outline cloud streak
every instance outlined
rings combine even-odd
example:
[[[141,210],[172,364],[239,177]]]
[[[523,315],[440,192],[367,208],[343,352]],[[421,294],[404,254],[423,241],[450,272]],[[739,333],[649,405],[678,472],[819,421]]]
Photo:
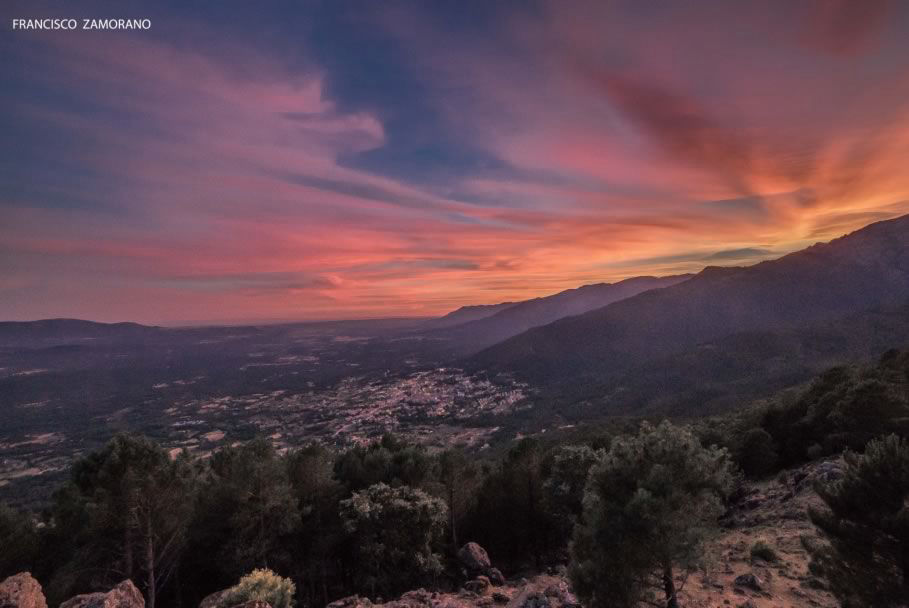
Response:
[[[538,11],[511,8],[479,13],[485,21],[464,23],[426,8],[400,6],[399,20],[366,9],[347,19],[320,17],[325,34],[297,27],[315,17],[305,12],[276,19],[270,42],[190,20],[158,20],[165,35],[54,36],[32,32],[2,43],[13,61],[0,126],[19,143],[0,158],[0,252],[6,273],[0,281],[0,319],[75,316],[105,320],[278,319],[440,314],[459,305],[523,299],[589,283],[646,274],[693,271],[709,263],[748,263],[908,211],[909,180],[903,167],[909,148],[906,9],[882,2],[851,18],[852,2],[813,11],[784,5],[739,9],[720,2],[643,14],[628,2],[567,5],[555,2]]]

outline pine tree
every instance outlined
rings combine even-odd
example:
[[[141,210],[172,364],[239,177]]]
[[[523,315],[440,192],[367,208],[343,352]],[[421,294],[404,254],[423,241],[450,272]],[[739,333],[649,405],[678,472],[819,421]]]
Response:
[[[827,578],[833,592],[840,598],[844,607],[873,606],[880,608],[905,606],[909,595],[909,441],[894,435],[869,442],[863,455],[847,452],[843,477],[827,486],[819,486],[817,490],[826,505],[826,509],[811,509],[809,513],[813,522],[829,538],[829,543],[812,548],[813,568]]]
[[[678,571],[687,572],[696,566],[701,555],[703,540],[723,511],[723,497],[731,490],[734,480],[731,462],[725,449],[704,448],[690,431],[663,422],[658,428],[645,424],[638,435],[617,439],[602,460],[591,469],[584,500],[583,520],[575,529],[571,550],[570,575],[579,596],[590,608],[635,608],[643,602],[658,605],[657,596],[662,594],[666,608],[678,608],[676,577]]]

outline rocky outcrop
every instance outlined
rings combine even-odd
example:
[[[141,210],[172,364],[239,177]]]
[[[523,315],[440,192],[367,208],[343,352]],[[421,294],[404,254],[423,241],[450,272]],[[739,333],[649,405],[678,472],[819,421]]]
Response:
[[[47,608],[47,604],[40,584],[27,571],[7,578],[0,583],[0,608]]]
[[[357,595],[352,595],[340,599],[330,603],[325,608],[370,608],[374,605],[368,598],[364,598]]]
[[[492,566],[489,556],[483,547],[474,542],[468,542],[457,553],[458,558],[464,568],[464,574],[475,579],[465,584],[465,589],[472,591],[474,587],[483,586],[480,580],[485,581],[486,585],[483,590],[490,584],[500,586],[505,584],[505,578],[500,571]]]
[[[479,573],[485,572],[492,565],[486,550],[475,542],[469,542],[462,547],[458,552],[458,557],[461,562],[469,571]]]
[[[125,580],[108,592],[102,592],[79,595],[68,600],[62,604],[59,608],[145,608],[145,602],[141,593],[130,580]]]

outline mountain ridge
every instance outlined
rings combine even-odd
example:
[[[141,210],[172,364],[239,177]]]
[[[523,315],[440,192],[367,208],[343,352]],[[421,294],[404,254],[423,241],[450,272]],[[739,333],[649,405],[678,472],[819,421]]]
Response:
[[[819,243],[780,258],[744,267],[709,267],[684,282],[658,290],[648,291],[577,316],[567,318],[529,330],[484,350],[467,360],[468,367],[513,372],[550,383],[557,378],[563,383],[612,377],[635,366],[739,331],[795,328],[801,325],[830,321],[859,312],[897,308],[909,301],[909,215],[877,223],[825,243]]]

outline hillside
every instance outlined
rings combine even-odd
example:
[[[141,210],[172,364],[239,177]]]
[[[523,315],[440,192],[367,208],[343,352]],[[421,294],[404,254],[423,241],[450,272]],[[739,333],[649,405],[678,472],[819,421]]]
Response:
[[[435,319],[431,319],[422,324],[420,329],[442,329],[475,321],[489,317],[507,308],[514,306],[517,303],[511,302],[505,302],[496,304],[463,306],[441,317]]]
[[[613,283],[597,283],[563,291],[553,295],[500,306],[505,307],[481,318],[451,327],[435,334],[455,343],[462,352],[473,352],[515,336],[529,329],[550,323],[560,319],[585,313],[653,289],[658,289],[678,284],[689,279],[692,275],[677,275],[665,277],[636,277]]]
[[[774,332],[795,333],[829,325],[811,340],[836,342],[839,322],[856,315],[900,310],[909,300],[909,215],[897,219],[878,223],[826,244],[819,244],[776,260],[748,267],[728,268],[710,267],[683,283],[643,293],[576,317],[568,318],[531,330],[481,352],[467,362],[470,368],[513,372],[542,386],[582,388],[611,386],[628,373],[661,360],[676,366],[674,357],[691,358],[692,350],[735,334],[746,335],[754,331],[769,336]],[[851,338],[829,346],[830,352],[845,355],[865,336],[846,329]],[[754,352],[755,361],[748,363],[763,366],[782,351],[772,347],[768,353]],[[902,342],[901,336],[888,336],[894,345]],[[712,377],[698,378],[702,383],[711,384]]]

